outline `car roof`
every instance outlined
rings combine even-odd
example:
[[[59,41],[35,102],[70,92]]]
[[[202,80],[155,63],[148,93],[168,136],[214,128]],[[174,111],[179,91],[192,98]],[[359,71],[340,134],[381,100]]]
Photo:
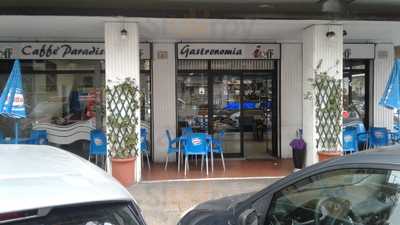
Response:
[[[316,172],[331,168],[339,168],[347,166],[364,167],[373,168],[377,168],[394,166],[398,168],[400,165],[400,145],[390,145],[392,146],[383,147],[372,149],[365,150],[352,154],[340,157],[325,161],[320,162],[311,166],[305,168],[295,173],[283,180],[295,180],[296,178],[300,178]]]
[[[400,145],[396,144],[398,145],[394,145],[367,150],[362,151],[355,154],[348,155],[344,157],[340,157],[329,161],[325,163],[321,163],[321,167],[333,166],[337,165],[348,164],[354,164],[387,165],[400,165]]]
[[[86,160],[64,150],[49,146],[43,145],[7,145],[1,144],[0,149],[0,213],[52,207],[75,204],[111,201],[132,201],[133,199],[127,190],[114,179],[98,167]]]

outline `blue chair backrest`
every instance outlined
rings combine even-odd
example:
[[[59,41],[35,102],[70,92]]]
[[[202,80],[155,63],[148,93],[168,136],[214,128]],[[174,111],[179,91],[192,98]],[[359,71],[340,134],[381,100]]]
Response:
[[[4,143],[4,135],[0,130],[0,144],[3,143]]]
[[[358,145],[357,132],[357,128],[353,127],[348,127],[343,130],[343,152],[348,153],[350,153],[358,151]]]
[[[172,140],[169,130],[166,130],[166,133],[168,140],[169,147],[172,147]]]
[[[90,150],[89,154],[92,155],[106,155],[107,151],[107,141],[105,133],[101,130],[95,129],[97,130],[92,130],[90,134]]]
[[[222,130],[218,132],[218,139],[222,145],[223,141],[225,134],[224,130]]]
[[[369,144],[374,147],[384,146],[388,145],[389,141],[389,134],[387,129],[386,128],[378,127],[372,127],[374,128],[370,128],[369,137]]]
[[[192,134],[193,132],[192,127],[186,127],[182,128],[182,135],[184,136],[188,136]]]
[[[47,131],[45,130],[32,130],[31,137],[32,140],[31,144],[44,145],[48,144],[48,138]]]
[[[208,144],[206,138],[206,134],[204,133],[194,133],[189,136],[187,136],[187,138],[185,142],[184,149],[186,153],[207,153],[208,151]]]
[[[148,150],[147,139],[147,130],[145,128],[141,128],[140,131],[140,146],[141,150]]]
[[[357,123],[356,128],[357,129],[358,141],[363,142],[367,142],[368,138],[367,132],[365,128],[364,123],[360,122],[361,123]]]

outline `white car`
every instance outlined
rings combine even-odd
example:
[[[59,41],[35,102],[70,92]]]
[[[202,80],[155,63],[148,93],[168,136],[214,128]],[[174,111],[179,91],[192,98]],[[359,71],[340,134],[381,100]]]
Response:
[[[55,225],[145,225],[141,212],[134,200],[127,190],[114,179],[99,168],[84,159],[58,148],[42,145],[0,145],[0,224],[17,224],[32,225],[36,224]]]

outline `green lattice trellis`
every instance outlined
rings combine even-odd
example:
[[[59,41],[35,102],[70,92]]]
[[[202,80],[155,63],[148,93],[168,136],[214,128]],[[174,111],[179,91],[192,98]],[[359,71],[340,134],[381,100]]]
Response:
[[[314,101],[315,109],[315,128],[317,136],[316,143],[316,148],[321,151],[338,151],[337,147],[341,144],[340,136],[342,125],[342,98],[343,94],[342,81],[341,79],[337,79],[333,76],[328,75],[329,70],[335,68],[339,65],[339,61],[337,61],[336,65],[330,68],[325,72],[319,72],[323,61],[321,59],[314,73],[315,79],[309,79],[314,90],[307,92],[305,98]],[[336,76],[340,73],[336,70]]]
[[[137,131],[139,119],[137,115],[137,110],[139,110],[140,104],[140,99],[142,95],[134,80],[131,79],[127,79],[122,82],[117,83],[110,81],[106,88],[107,119],[107,130],[108,146],[111,156],[115,158],[127,158],[135,156],[138,154],[138,146],[139,136]]]
[[[316,126],[315,124],[316,132],[318,137],[316,141],[317,149],[324,150],[337,150],[337,146],[341,143],[340,140],[340,135],[342,122],[341,118],[342,110],[342,81],[329,76],[325,73],[323,73],[316,77],[313,85],[315,94],[315,104]]]

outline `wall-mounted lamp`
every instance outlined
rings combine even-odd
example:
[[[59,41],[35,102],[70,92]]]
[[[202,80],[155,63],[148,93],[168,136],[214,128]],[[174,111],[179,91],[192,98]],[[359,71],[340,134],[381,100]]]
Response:
[[[121,39],[123,39],[123,40],[127,39],[128,35],[128,31],[124,28],[120,31]]]
[[[326,33],[326,37],[329,39],[334,39],[336,35],[337,34],[333,31],[329,31]]]

